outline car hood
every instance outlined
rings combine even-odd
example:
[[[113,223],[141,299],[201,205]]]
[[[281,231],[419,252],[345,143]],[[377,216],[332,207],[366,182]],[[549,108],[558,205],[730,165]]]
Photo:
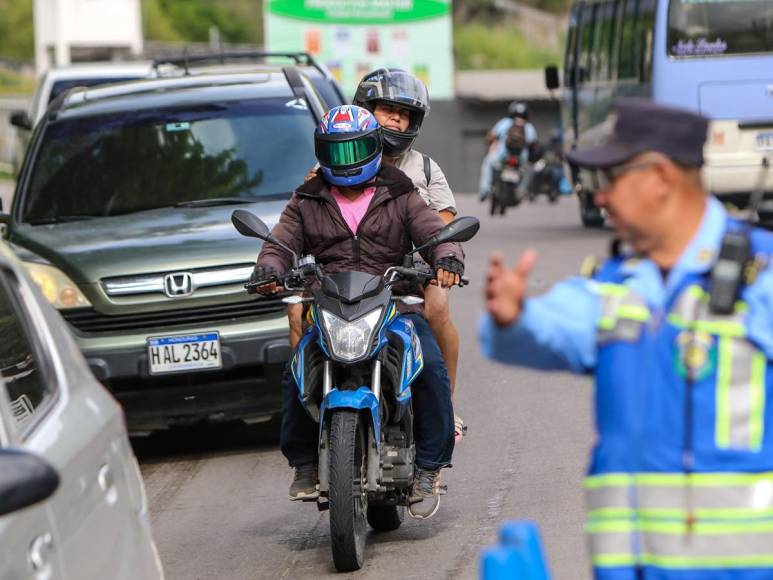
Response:
[[[50,225],[29,226],[25,224],[14,227],[12,241],[63,270],[77,284],[93,284],[104,278],[249,263],[255,261],[262,242],[258,239],[244,237],[237,232],[231,222],[231,214],[236,209],[245,209],[256,214],[271,228],[278,220],[288,200],[284,199],[245,204],[200,208],[165,208],[126,215]]]

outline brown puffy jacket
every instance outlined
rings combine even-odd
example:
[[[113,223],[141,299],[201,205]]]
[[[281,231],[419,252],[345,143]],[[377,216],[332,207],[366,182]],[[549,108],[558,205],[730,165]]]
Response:
[[[327,274],[343,271],[359,271],[381,276],[390,266],[401,265],[403,256],[428,240],[442,228],[444,223],[437,212],[429,207],[416,190],[411,180],[400,170],[392,166],[383,165],[377,177],[375,194],[359,225],[356,235],[350,230],[324,179],[319,175],[297,189],[272,231],[272,235],[293,249],[299,255],[312,254]],[[291,256],[275,244],[265,242],[258,258],[258,265],[273,268],[280,274],[291,267]],[[429,253],[423,253],[423,257],[432,265],[441,257],[453,257],[463,262],[463,254],[458,244],[444,243],[434,247]]]

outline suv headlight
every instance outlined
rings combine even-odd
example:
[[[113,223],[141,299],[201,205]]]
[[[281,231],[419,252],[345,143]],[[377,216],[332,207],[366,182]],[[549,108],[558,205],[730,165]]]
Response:
[[[74,283],[62,272],[56,268],[32,262],[23,262],[23,263],[31,277],[39,287],[47,300],[55,307],[60,310],[67,309],[88,307],[92,305]]]
[[[325,310],[321,310],[323,325],[327,332],[329,343],[333,356],[345,361],[352,361],[365,356],[371,345],[378,321],[380,320],[383,308],[380,307],[361,317],[350,322],[344,320]]]

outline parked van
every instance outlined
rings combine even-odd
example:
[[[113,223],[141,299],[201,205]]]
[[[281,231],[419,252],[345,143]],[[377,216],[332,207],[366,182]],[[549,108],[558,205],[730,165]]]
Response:
[[[568,27],[561,98],[565,148],[570,149],[590,144],[600,138],[613,100],[619,96],[637,96],[702,113],[711,119],[705,154],[704,178],[707,189],[723,200],[742,207],[748,203],[750,192],[761,183],[773,188],[773,171],[764,176],[761,169],[763,156],[773,154],[773,0],[579,0],[572,5]],[[572,174],[575,189],[580,195],[582,221],[587,226],[601,226],[604,218],[592,204],[592,192],[584,190]],[[557,67],[548,67],[545,74],[549,89],[557,88],[560,82]]]

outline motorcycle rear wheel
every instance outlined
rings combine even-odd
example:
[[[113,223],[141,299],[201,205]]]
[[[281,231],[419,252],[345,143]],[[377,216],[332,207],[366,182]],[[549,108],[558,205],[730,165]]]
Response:
[[[367,512],[367,521],[374,530],[381,532],[392,531],[398,529],[404,520],[405,514],[405,508],[401,506],[369,506]]]
[[[334,565],[338,571],[347,572],[359,569],[363,566],[367,528],[367,493],[365,488],[366,474],[366,430],[358,412],[346,410],[336,410],[332,417],[330,428],[330,440],[329,501],[331,543]]]

